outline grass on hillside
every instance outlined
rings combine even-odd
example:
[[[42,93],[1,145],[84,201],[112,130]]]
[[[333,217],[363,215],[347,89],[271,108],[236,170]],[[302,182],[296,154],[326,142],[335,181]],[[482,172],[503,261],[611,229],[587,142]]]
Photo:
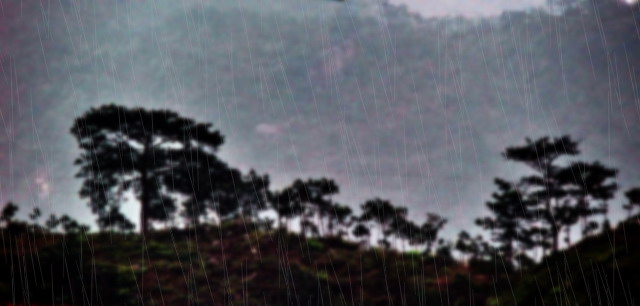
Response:
[[[64,234],[49,233],[39,228],[3,229],[1,233],[3,247],[0,265],[0,303],[128,305],[132,304],[179,305],[189,303],[195,305],[283,305],[288,304],[321,305],[496,305],[529,304],[533,305],[588,304],[632,304],[638,301],[640,256],[640,226],[635,222],[625,222],[613,231],[585,239],[575,246],[548,258],[539,264],[526,270],[511,271],[499,260],[464,264],[445,256],[434,257],[414,252],[406,253],[376,248],[362,249],[359,245],[336,238],[312,239],[281,231],[247,231],[245,225],[232,223],[219,227],[207,227],[197,231],[169,230],[154,232],[145,239],[135,234],[98,233],[94,234]]]

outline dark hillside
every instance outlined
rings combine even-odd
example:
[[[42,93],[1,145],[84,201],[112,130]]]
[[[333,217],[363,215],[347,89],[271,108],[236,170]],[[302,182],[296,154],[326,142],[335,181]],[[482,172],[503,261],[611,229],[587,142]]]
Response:
[[[635,219],[620,224],[615,230],[587,238],[574,246],[545,260],[536,267],[526,272],[526,277],[521,280],[515,288],[515,295],[522,305],[587,305],[592,304],[607,305],[634,305],[640,296],[640,280],[637,276],[640,271],[640,223]]]
[[[212,227],[194,234],[180,230],[155,232],[144,243],[138,235],[102,234],[51,234],[38,230],[19,233],[2,230],[3,248],[0,275],[5,275],[0,281],[0,301],[9,303],[56,304],[138,304],[142,293],[145,303],[172,305],[188,303],[198,305],[225,304],[248,305],[260,304],[275,305],[295,304],[304,305],[386,305],[391,304],[414,305],[478,305],[489,304],[512,305],[514,296],[520,304],[571,305],[602,304],[628,305],[637,300],[640,282],[635,276],[638,272],[640,225],[627,221],[613,231],[591,237],[529,269],[509,273],[499,259],[495,262],[476,262],[466,265],[444,256],[434,257],[378,249],[362,250],[358,245],[333,238],[311,239],[276,231],[246,231],[243,223],[228,223],[221,228]]]
[[[490,293],[492,275],[483,273],[477,274],[449,258],[443,257],[434,258],[412,253],[403,254],[379,249],[360,251],[358,245],[333,238],[307,239],[297,235],[274,231],[254,231],[247,234],[242,224],[229,224],[219,228],[215,227],[200,231],[197,236],[183,231],[154,232],[144,243],[138,235],[107,234],[71,235],[50,234],[39,231],[16,234],[3,230],[4,247],[0,267],[0,274],[8,276],[0,281],[0,301],[39,304],[139,304],[142,288],[145,303],[153,302],[168,305],[181,305],[188,301],[195,305],[228,304],[252,305],[257,304],[280,305],[292,304],[311,305],[323,304],[342,305],[360,304],[367,305],[387,305],[391,300],[408,305],[429,304],[469,304],[471,299],[481,304],[489,297],[485,293]]]

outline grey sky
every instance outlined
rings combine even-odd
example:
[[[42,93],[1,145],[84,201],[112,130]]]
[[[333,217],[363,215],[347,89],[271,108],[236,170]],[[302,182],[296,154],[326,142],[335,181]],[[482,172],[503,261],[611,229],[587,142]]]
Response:
[[[419,13],[423,16],[428,17],[454,16],[457,15],[470,17],[489,16],[493,16],[498,15],[504,11],[529,9],[535,7],[544,7],[548,2],[548,0],[521,0],[517,1],[509,0],[447,0],[443,1],[439,0],[389,0],[390,4],[405,5],[410,11]]]
[[[515,177],[524,170],[501,159],[500,152],[508,145],[519,144],[528,136],[571,134],[583,140],[584,158],[620,168],[623,188],[640,182],[636,156],[640,156],[637,134],[640,122],[626,68],[613,77],[603,68],[591,70],[588,54],[563,46],[562,52],[542,46],[555,46],[559,41],[531,42],[528,35],[474,31],[462,47],[446,35],[451,25],[423,27],[404,20],[378,19],[379,1],[368,0],[369,6],[357,1],[251,0],[214,2],[161,0],[153,1],[8,1],[4,2],[0,26],[0,108],[2,112],[0,138],[0,201],[14,200],[25,207],[38,206],[54,212],[74,214],[87,222],[93,218],[85,202],[77,197],[80,182],[75,177],[73,162],[79,151],[69,131],[72,120],[92,106],[110,102],[154,108],[168,108],[213,124],[227,137],[220,154],[224,160],[245,170],[252,168],[270,174],[277,189],[295,178],[326,176],[335,178],[343,189],[338,199],[355,208],[367,198],[379,196],[409,207],[418,221],[430,210],[450,218],[450,232],[469,226],[484,212],[484,204],[493,190],[493,176]],[[446,14],[483,15],[538,4],[534,1],[428,1],[406,1],[408,6],[428,17]],[[138,207],[129,204],[125,210],[135,217]],[[579,64],[562,66],[569,59]]]

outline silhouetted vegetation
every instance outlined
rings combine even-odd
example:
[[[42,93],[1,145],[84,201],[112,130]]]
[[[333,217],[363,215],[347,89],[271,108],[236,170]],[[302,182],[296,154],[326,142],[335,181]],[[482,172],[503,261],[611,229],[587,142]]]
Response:
[[[71,130],[81,150],[78,177],[84,181],[79,194],[97,217],[98,232],[67,215],[51,214],[43,220],[39,207],[28,213],[29,222],[19,218],[19,206],[8,202],[0,213],[3,260],[0,266],[0,302],[19,304],[244,304],[416,305],[429,304],[479,305],[632,304],[639,299],[640,284],[638,280],[640,187],[627,189],[624,194],[628,219],[613,227],[607,216],[609,203],[618,190],[617,171],[598,161],[579,161],[580,143],[570,136],[537,138],[503,150],[505,161],[518,163],[528,174],[516,179],[494,178],[496,190],[486,202],[487,215],[476,219],[476,226],[460,231],[455,242],[440,236],[448,217],[429,212],[424,217],[412,215],[408,208],[377,195],[361,203],[338,203],[340,185],[329,177],[297,179],[278,190],[272,190],[269,175],[237,170],[216,156],[225,139],[211,124],[197,122],[171,111],[107,105],[92,109],[76,119]],[[576,67],[575,74],[590,75],[590,71],[619,69],[623,59],[638,57],[640,45],[637,41],[629,43],[624,38],[637,34],[637,15],[612,1],[563,1],[563,15],[541,18],[539,12],[505,14],[498,22],[459,23],[445,30],[465,48],[452,48],[463,65],[477,62],[461,55],[491,48],[474,48],[479,36],[490,35],[495,40],[513,39],[498,32],[538,33],[527,38],[533,41],[555,41],[561,30],[584,41],[573,40],[569,51],[579,54],[569,64]],[[407,29],[407,12],[390,11],[386,30],[399,32],[395,38],[404,48],[402,57],[423,66],[426,52]],[[522,56],[514,42],[508,50],[483,62],[487,73],[502,75],[505,58]],[[538,73],[543,91],[558,79],[559,64],[554,56]],[[140,234],[133,233],[135,226],[121,210],[121,205],[132,202],[140,203]],[[445,21],[417,21],[415,27],[437,38]],[[373,46],[354,61],[370,64],[389,46]],[[598,92],[598,83],[576,78],[582,87]],[[513,74],[528,75],[524,67],[516,67]],[[334,94],[321,85],[317,95]],[[571,241],[576,226],[582,238]],[[343,27],[347,35],[357,36],[349,26]],[[378,25],[370,20],[356,20],[359,24]],[[363,26],[362,37],[375,37]],[[568,95],[551,91],[546,98]],[[474,26],[474,31],[456,32],[461,28]],[[535,52],[555,53],[552,47]],[[603,23],[604,16],[616,23]],[[284,71],[294,77],[298,71]],[[586,36],[587,30],[600,35]],[[397,71],[403,77],[412,73]],[[633,80],[638,71],[630,70]]]
[[[321,300],[337,304],[387,304],[391,301],[404,301],[408,304],[490,304],[512,305],[519,304],[555,304],[558,299],[581,305],[605,299],[614,304],[624,304],[637,298],[638,282],[635,277],[640,249],[635,238],[640,236],[640,224],[631,219],[614,228],[589,236],[575,245],[558,252],[538,263],[521,260],[518,270],[505,263],[504,257],[486,243],[462,231],[455,248],[471,256],[466,264],[451,257],[445,242],[434,255],[374,248],[361,250],[356,244],[333,237],[314,238],[278,230],[253,229],[257,225],[230,220],[218,225],[202,225],[195,236],[187,229],[165,229],[149,232],[144,238],[138,234],[90,233],[83,231],[49,231],[36,224],[28,224],[22,232],[13,231],[3,226],[0,230],[4,245],[0,267],[0,274],[8,277],[0,279],[0,300],[13,303],[48,304],[119,304],[150,303],[182,304],[188,301],[197,304],[316,304]]]
[[[152,111],[109,105],[91,110],[76,121],[72,130],[84,152],[78,160],[84,184],[79,194],[88,199],[101,233],[89,233],[89,228],[67,215],[51,215],[40,225],[41,210],[37,207],[28,215],[31,223],[15,220],[19,207],[11,202],[4,206],[0,217],[4,242],[12,247],[3,249],[7,260],[0,268],[15,281],[19,273],[22,299],[4,283],[0,283],[0,297],[35,303],[130,303],[160,299],[173,302],[188,300],[229,303],[235,299],[281,304],[306,303],[322,299],[345,305],[356,299],[368,305],[398,299],[410,303],[511,303],[536,300],[550,303],[559,298],[574,300],[564,290],[554,293],[533,292],[529,275],[551,287],[546,272],[550,265],[567,265],[562,260],[574,261],[574,249],[603,266],[580,272],[596,276],[593,284],[586,277],[567,274],[564,283],[573,281],[572,290],[587,290],[593,286],[605,286],[596,275],[613,271],[618,275],[619,296],[632,294],[626,271],[608,268],[615,259],[618,265],[635,267],[629,256],[638,254],[634,235],[640,234],[637,222],[628,221],[614,230],[605,219],[600,235],[592,236],[597,226],[592,218],[607,213],[607,203],[618,188],[613,180],[618,172],[599,163],[574,162],[562,157],[579,155],[578,143],[570,137],[527,139],[524,145],[506,148],[503,157],[526,165],[534,171],[513,183],[503,179],[495,179],[497,190],[486,204],[490,215],[477,220],[478,225],[490,233],[491,242],[462,230],[455,243],[438,237],[448,219],[429,212],[421,226],[409,217],[409,209],[376,197],[361,204],[359,216],[349,206],[332,200],[341,188],[330,178],[298,180],[278,191],[269,191],[269,177],[251,171],[245,175],[218,159],[215,153],[224,138],[209,125],[195,122],[170,111]],[[119,211],[124,192],[132,190],[141,204],[142,237],[131,233],[135,225]],[[148,221],[171,221],[177,210],[185,220],[185,227],[151,231]],[[630,214],[638,205],[638,187],[625,192],[628,202],[624,207]],[[581,221],[584,240],[571,245],[569,229]],[[606,238],[626,241],[616,252],[603,257],[597,253],[611,250]],[[26,263],[27,255],[33,262],[21,271],[14,271],[12,261]],[[277,225],[274,230],[269,219],[260,213],[269,211],[276,213]],[[539,247],[547,256],[537,263],[533,251]],[[59,268],[68,283],[51,279]],[[300,226],[299,235],[291,231],[293,220]],[[373,237],[379,237],[378,247],[368,247]],[[559,239],[564,232],[566,250],[561,250]],[[401,290],[387,283],[391,281],[400,283]],[[594,300],[592,295],[575,301]]]

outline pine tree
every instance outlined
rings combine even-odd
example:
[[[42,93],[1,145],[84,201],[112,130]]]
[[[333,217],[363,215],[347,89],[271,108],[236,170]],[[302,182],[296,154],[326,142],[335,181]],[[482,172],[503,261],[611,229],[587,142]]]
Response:
[[[92,109],[74,121],[71,131],[83,152],[76,162],[81,168],[77,176],[84,179],[80,193],[81,197],[88,198],[91,209],[100,216],[108,214],[112,207],[117,207],[122,194],[127,191],[133,190],[140,204],[140,228],[142,234],[146,234],[150,227],[149,221],[168,219],[176,209],[175,201],[168,184],[175,170],[184,166],[185,158],[193,150],[213,156],[223,141],[222,135],[217,131],[212,130],[210,124],[199,123],[168,110],[148,110],[141,108],[130,108],[114,105],[107,105]],[[209,159],[201,158],[203,162]]]
[[[584,221],[583,228],[587,233],[592,226],[586,221],[594,215],[606,213],[606,201],[612,197],[618,185],[609,181],[616,176],[617,170],[604,167],[599,163],[572,162],[567,166],[560,164],[562,158],[579,155],[578,143],[568,136],[557,138],[542,137],[534,141],[527,138],[525,145],[507,148],[502,155],[508,160],[524,163],[535,173],[521,178],[518,185],[525,189],[528,203],[531,226],[528,233],[530,237],[537,237],[532,241],[545,250],[550,246],[552,251],[557,251],[559,247],[559,238],[563,230],[567,231],[566,238],[570,236],[570,228],[580,220]]]
[[[558,165],[558,160],[563,157],[579,155],[578,143],[568,136],[557,138],[542,137],[534,141],[527,138],[525,145],[507,148],[503,154],[506,159],[523,163],[533,170],[536,174],[521,178],[521,184],[529,189],[528,196],[537,203],[537,208],[533,212],[534,222],[540,221],[544,223],[545,227],[538,230],[542,237],[538,243],[544,250],[549,243],[553,251],[557,251],[559,247],[559,236],[564,226],[577,222],[579,216],[565,199],[567,193],[557,175],[562,168]]]

